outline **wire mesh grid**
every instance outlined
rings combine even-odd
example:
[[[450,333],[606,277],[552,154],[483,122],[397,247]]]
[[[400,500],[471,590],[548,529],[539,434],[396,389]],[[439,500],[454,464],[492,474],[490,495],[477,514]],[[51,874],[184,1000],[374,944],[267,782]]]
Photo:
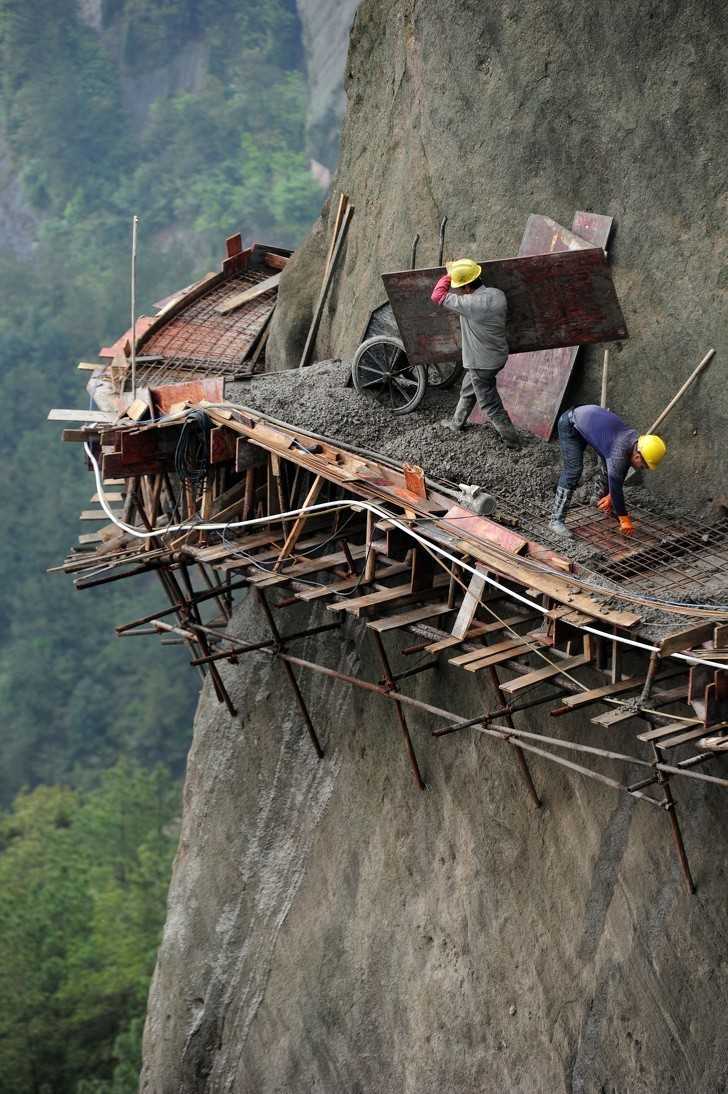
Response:
[[[691,596],[703,589],[708,594],[716,582],[728,584],[728,519],[709,525],[689,525],[669,520],[641,509],[632,510],[635,527],[634,535],[628,538],[623,536],[615,519],[587,506],[572,510],[566,522],[575,537],[594,546],[603,562],[592,561],[583,568],[590,569],[603,579],[654,595],[690,590]]]
[[[137,361],[137,383],[146,386],[156,386],[197,375],[221,375],[231,379],[240,373],[243,361],[256,340],[275,304],[276,289],[272,288],[232,311],[222,315],[217,309],[231,297],[269,278],[272,271],[264,267],[231,276],[213,286],[153,332],[140,349],[140,357],[155,359]]]

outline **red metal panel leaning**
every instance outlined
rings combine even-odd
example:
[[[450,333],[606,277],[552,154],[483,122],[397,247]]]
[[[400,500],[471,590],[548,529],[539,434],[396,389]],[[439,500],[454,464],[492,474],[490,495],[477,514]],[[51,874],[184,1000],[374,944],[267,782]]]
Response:
[[[579,349],[578,345],[535,352],[512,354],[498,378],[498,389],[511,419],[517,427],[548,440],[551,436]],[[598,246],[606,250],[614,219],[598,214],[580,211],[575,214],[571,232],[549,218],[539,215],[529,216],[519,251],[521,256],[550,252],[555,253]],[[474,422],[483,422],[483,416],[477,405],[469,419]]]

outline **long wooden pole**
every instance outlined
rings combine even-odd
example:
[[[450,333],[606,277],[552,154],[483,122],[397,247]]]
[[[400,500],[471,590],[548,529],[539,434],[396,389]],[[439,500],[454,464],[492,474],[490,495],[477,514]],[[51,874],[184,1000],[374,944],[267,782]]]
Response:
[[[134,215],[132,221],[132,247],[131,270],[131,355],[132,377],[132,401],[136,400],[136,276],[137,235],[138,231],[139,217]]]
[[[648,432],[654,433],[693,383],[701,372],[707,365],[715,354],[715,350],[712,347],[703,358],[690,376],[654,422]]]
[[[607,405],[607,392],[609,363],[609,350],[607,347],[604,352],[602,375],[601,392],[600,406],[605,409]]]

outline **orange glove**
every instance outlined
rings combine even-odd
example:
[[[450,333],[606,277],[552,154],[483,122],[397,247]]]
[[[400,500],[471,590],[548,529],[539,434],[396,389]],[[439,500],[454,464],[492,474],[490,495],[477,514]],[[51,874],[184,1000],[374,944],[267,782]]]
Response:
[[[623,535],[631,536],[634,532],[634,524],[628,515],[618,517],[620,529]]]
[[[597,502],[597,508],[603,512],[611,515],[612,509],[612,504],[611,495],[607,493],[607,495]]]

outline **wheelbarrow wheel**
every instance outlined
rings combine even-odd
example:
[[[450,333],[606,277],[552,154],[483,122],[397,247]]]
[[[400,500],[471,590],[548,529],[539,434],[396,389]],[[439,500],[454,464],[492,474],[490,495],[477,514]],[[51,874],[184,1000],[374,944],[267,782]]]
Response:
[[[428,386],[444,389],[450,387],[461,374],[461,366],[458,360],[435,364],[431,364],[427,366],[427,378]]]
[[[403,344],[400,340],[390,336],[375,336],[364,341],[357,350],[352,363],[352,377],[356,390],[365,396],[373,398],[384,407],[399,415],[411,412],[418,406],[424,395],[427,384],[427,373],[424,365],[410,365]]]

